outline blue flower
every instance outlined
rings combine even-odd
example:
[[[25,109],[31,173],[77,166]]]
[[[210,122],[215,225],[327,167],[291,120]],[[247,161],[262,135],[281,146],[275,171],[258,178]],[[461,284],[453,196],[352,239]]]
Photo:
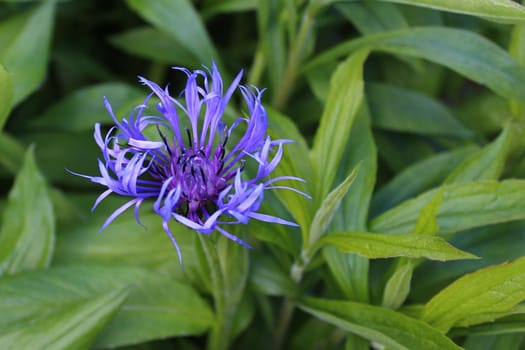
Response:
[[[107,188],[97,199],[93,208],[112,193],[132,198],[112,213],[102,226],[101,231],[126,209],[135,206],[135,219],[140,225],[139,208],[146,199],[153,199],[153,209],[162,219],[163,227],[176,248],[180,259],[182,253],[168,226],[169,221],[174,220],[202,234],[208,234],[215,231],[244,246],[249,247],[247,243],[223,229],[227,225],[248,223],[252,219],[297,227],[295,223],[259,212],[265,191],[277,188],[283,188],[307,195],[293,188],[274,184],[282,180],[304,181],[294,176],[269,177],[282,158],[283,146],[290,140],[272,140],[267,134],[268,120],[266,111],[261,102],[262,91],[256,88],[239,85],[242,75],[242,70],[224,93],[221,75],[214,63],[210,71],[190,71],[184,68],[174,67],[187,75],[187,82],[179,100],[171,96],[167,87],[163,89],[152,81],[139,77],[140,82],[150,88],[152,92],[141,105],[136,106],[129,118],[119,121],[113,112],[109,101],[104,97],[105,105],[115,124],[103,138],[100,124],[96,123],[94,137],[101,150],[103,159],[98,160],[100,176],[89,176],[75,173]],[[232,96],[239,89],[248,109],[247,117],[240,117],[229,126],[222,120],[226,108]],[[157,113],[151,115],[147,114],[149,101],[154,94],[158,98]],[[257,170],[251,178],[244,169],[247,161],[255,162]],[[236,143],[232,142],[234,131],[241,134]]]

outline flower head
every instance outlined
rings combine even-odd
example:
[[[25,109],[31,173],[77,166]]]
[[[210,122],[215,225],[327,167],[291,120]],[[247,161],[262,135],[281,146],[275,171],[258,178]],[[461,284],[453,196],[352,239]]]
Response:
[[[239,85],[242,75],[242,70],[224,93],[221,75],[214,63],[211,71],[191,70],[175,67],[187,75],[186,85],[179,100],[171,96],[167,87],[163,89],[155,83],[140,76],[139,81],[149,87],[152,92],[141,105],[137,105],[130,116],[119,121],[113,112],[109,101],[104,97],[105,105],[115,124],[103,138],[100,124],[96,123],[94,137],[103,155],[98,161],[100,176],[77,175],[84,177],[107,188],[97,199],[93,209],[105,198],[112,193],[132,198],[107,218],[101,230],[127,209],[134,206],[136,220],[140,223],[138,211],[140,205],[149,198],[153,201],[153,209],[162,219],[164,229],[176,248],[181,260],[180,250],[168,226],[169,221],[174,220],[200,233],[207,234],[215,231],[244,246],[249,247],[247,243],[226,231],[225,226],[238,223],[246,224],[250,219],[295,226],[296,224],[283,219],[258,212],[266,190],[277,188],[289,189],[301,193],[293,188],[274,185],[281,180],[303,180],[292,176],[268,177],[281,161],[284,145],[289,140],[272,140],[267,134],[268,118],[261,101],[262,92],[256,88]],[[238,118],[229,126],[222,120],[226,108],[232,96],[239,89],[248,108],[248,116]],[[257,172],[250,178],[244,170],[246,161],[255,161]],[[148,113],[148,102],[154,94],[158,99],[155,115]],[[233,143],[231,135],[242,130],[239,140]]]

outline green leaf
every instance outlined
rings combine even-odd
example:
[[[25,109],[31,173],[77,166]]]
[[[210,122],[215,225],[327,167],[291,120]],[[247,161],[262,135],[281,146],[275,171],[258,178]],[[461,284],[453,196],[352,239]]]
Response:
[[[440,234],[460,231],[475,227],[525,218],[525,180],[507,180],[502,182],[492,181],[480,181],[447,185],[443,187],[443,201],[438,214],[438,222],[440,229]],[[425,193],[413,199],[406,201],[377,217],[371,221],[370,230],[376,232],[387,232],[394,233],[411,231],[414,227],[421,208],[436,194],[436,189]]]
[[[424,191],[432,188],[442,183],[449,173],[468,156],[477,150],[475,146],[468,146],[455,149],[454,151],[440,153],[416,163],[415,163],[396,175],[392,180],[378,190],[372,199],[371,208],[372,215],[375,216],[391,208],[395,205]],[[427,171],[432,168],[432,172]]]
[[[398,29],[409,27],[402,13],[397,6],[390,4],[385,4],[375,1],[364,1],[362,2],[339,2],[335,4],[335,8],[343,14],[348,20],[352,22],[361,33],[365,35],[389,30]]]
[[[137,12],[137,13],[156,27],[172,37],[178,44],[193,55],[201,64],[210,65],[212,60],[215,60],[218,65],[221,66],[219,56],[214,47],[198,14],[190,1],[186,0],[171,1],[167,0],[150,1],[142,0],[128,0],[127,2],[131,9]]]
[[[422,209],[418,217],[413,233],[433,236],[437,234],[439,230],[439,226],[437,222],[437,218],[438,212],[442,202],[443,195],[443,191],[441,188],[430,201]]]
[[[509,123],[505,128],[498,138],[481,150],[466,159],[456,168],[452,171],[445,181],[445,183],[453,183],[483,180],[497,180],[503,171],[506,161],[512,152],[516,152],[521,146],[523,136],[519,126],[513,123]]]
[[[94,348],[114,347],[143,342],[148,340],[168,337],[199,334],[205,331],[213,322],[213,316],[209,307],[192,288],[185,284],[171,280],[150,270],[128,267],[93,265],[70,265],[66,267],[57,267],[42,271],[26,273],[0,280],[0,309],[4,312],[0,313],[0,333],[24,329],[31,320],[45,319],[83,304],[98,297],[129,287],[129,295],[119,311],[97,337]],[[48,328],[43,327],[32,333],[46,334]],[[174,258],[174,265],[179,263]],[[92,327],[91,322],[85,325]]]
[[[356,177],[359,171],[360,165],[359,163],[346,178],[332,191],[328,194],[321,204],[312,221],[308,238],[308,244],[312,245],[316,243],[326,230],[336,213],[341,202],[345,196]]]
[[[35,119],[32,125],[36,127],[41,127],[64,131],[93,131],[93,125],[97,122],[111,121],[111,118],[105,107],[103,96],[107,97],[113,108],[115,114],[119,119],[130,114],[134,106],[142,103],[147,94],[139,89],[123,83],[113,83],[109,82],[83,88],[74,92],[49,108],[41,115]]]
[[[0,24],[0,60],[3,64],[10,75],[13,82],[13,91],[12,108],[20,102],[37,89],[44,79],[47,69],[52,32],[53,20],[55,8],[55,1],[44,1],[27,12],[10,18]]]
[[[501,319],[505,319],[521,320],[525,315],[525,305],[517,305],[509,311],[501,312],[494,312],[478,313],[472,314],[462,318],[454,327],[469,327],[474,325],[483,324],[491,322],[498,320],[498,323]]]
[[[509,47],[509,52],[515,60],[523,66],[525,66],[525,25],[521,24],[514,26],[511,33]],[[523,120],[525,113],[525,106],[522,101],[512,100],[514,101],[510,101],[510,108],[512,109],[513,113],[519,120]]]
[[[11,78],[9,74],[0,63],[0,130],[2,130],[5,123],[9,114],[13,97],[13,83]]]
[[[386,84],[378,83],[371,83],[366,85],[366,92],[371,111],[373,125],[377,128],[393,131],[414,133],[424,135],[444,135],[460,137],[467,137],[472,136],[472,132],[459,123],[446,107],[431,98],[417,92]]]
[[[23,144],[29,144],[33,143],[39,145],[35,150],[35,155],[42,172],[50,182],[57,182],[64,183],[80,187],[89,187],[93,188],[93,184],[89,181],[83,178],[68,173],[65,169],[70,169],[76,172],[84,174],[92,174],[96,173],[97,160],[101,155],[100,149],[93,138],[93,130],[80,132],[62,131],[42,131],[30,133],[24,133],[18,137],[19,142]]]
[[[304,70],[308,70],[342,56],[363,48],[396,54],[418,57],[443,65],[474,81],[487,86],[502,97],[520,100],[525,100],[525,67],[521,66],[506,52],[490,41],[472,32],[463,30],[439,27],[422,27],[375,34],[348,41],[326,51],[305,66]]]
[[[466,350],[490,350],[497,349],[514,350],[518,350],[522,349],[522,342],[524,338],[524,333],[519,334],[492,335],[486,336],[474,336],[468,337],[463,346],[464,346]]]
[[[368,210],[376,178],[377,166],[377,152],[372,133],[368,112],[364,103],[357,116],[351,131],[349,138],[347,150],[343,156],[339,169],[338,179],[346,175],[342,171],[346,172],[357,164],[361,164],[360,169],[352,185],[343,199],[330,226],[329,231],[359,230],[366,231],[366,225],[368,218]],[[322,254],[336,281],[346,297],[354,301],[367,302],[369,298],[368,293],[368,284],[369,266],[368,259],[360,255],[348,253],[342,253],[331,247],[325,247]]]
[[[480,91],[479,93],[463,100],[459,106],[454,110],[455,114],[462,123],[471,130],[482,135],[492,136],[501,131],[504,127],[506,123],[514,118],[513,114],[510,110],[507,99],[503,97],[495,95],[489,91]]]
[[[478,0],[474,1],[442,0],[381,0],[384,1],[426,7],[446,11],[477,16],[496,21],[506,23],[518,23],[525,22],[525,8],[514,1],[508,0]]]
[[[274,260],[265,256],[257,257],[251,262],[250,281],[254,290],[259,294],[275,296],[285,295],[292,296],[297,294],[297,285],[292,280],[279,266]]]
[[[461,232],[456,235],[451,239],[451,243],[460,249],[468,251],[484,258],[477,260],[467,260],[451,262],[447,263],[447,267],[443,268],[442,264],[438,262],[425,262],[419,266],[414,275],[414,280],[418,282],[412,286],[411,295],[411,300],[415,302],[425,302],[453,281],[461,276],[487,266],[499,264],[523,256],[523,249],[525,242],[525,220],[519,220],[500,224],[485,226]],[[432,275],[432,278],[425,278]]]
[[[288,184],[292,187],[311,195],[315,186],[312,166],[308,158],[309,149],[306,142],[297,127],[292,120],[272,109],[268,107],[269,129],[269,135],[274,139],[285,139],[294,140],[295,142],[284,147],[286,148],[278,167],[274,171],[274,176],[296,176],[304,179],[307,183],[302,183],[297,181],[289,182],[284,181],[279,183],[284,185]],[[284,190],[280,190],[274,192],[277,197],[292,215],[303,231],[308,229],[312,219],[313,213],[312,204],[311,200],[292,191]],[[306,239],[306,232],[303,232],[303,239]]]
[[[0,165],[4,168],[11,174],[16,174],[20,167],[23,159],[25,150],[18,140],[11,136],[5,133],[0,131],[0,148],[3,152],[0,152]]]
[[[512,262],[485,268],[461,277],[432,298],[425,306],[422,313],[422,319],[445,332],[466,317],[471,317],[476,314],[507,311],[525,299],[525,258],[521,258]]]
[[[340,163],[337,176],[337,180],[342,182],[345,178],[350,170],[359,166],[359,171],[356,176],[346,195],[341,202],[341,210],[338,210],[331,225],[332,231],[339,230],[366,230],[370,202],[376,179],[377,167],[377,149],[374,140],[370,123],[370,117],[365,104],[357,116],[349,136],[347,148],[344,153]]]
[[[253,10],[257,8],[258,0],[208,0],[204,1],[203,16],[208,17],[218,14],[223,13],[229,13]]]
[[[347,301],[341,301],[313,298],[302,298],[299,303],[299,307],[305,311],[329,323],[333,324],[346,331],[354,333],[394,350],[422,349],[432,350],[462,349],[436,329],[421,321],[409,317],[397,312],[377,306]]]
[[[410,291],[412,276],[415,265],[414,260],[402,258],[398,260],[394,266],[394,271],[388,280],[385,286],[382,298],[382,302],[381,305],[388,308],[395,309],[399,308],[405,301]]]
[[[235,336],[235,318],[241,304],[241,301],[244,295],[249,269],[248,250],[244,247],[235,243],[221,235],[218,240],[216,246],[222,277],[222,290],[218,292],[223,294],[225,305],[227,327],[223,330],[225,331],[224,337],[228,337],[231,341]]]
[[[39,172],[33,157],[33,148],[29,148],[26,154],[22,168],[17,176],[13,187],[9,195],[7,205],[3,215],[3,223],[0,229],[0,275],[17,273],[26,270],[44,268],[49,265],[53,252],[55,240],[55,225],[52,205],[45,180]]]
[[[149,27],[139,27],[110,37],[110,42],[116,47],[130,54],[156,61],[172,65],[177,64],[190,68],[201,68],[200,64],[196,62],[197,60],[189,50],[174,39],[169,34],[157,29]]]
[[[328,235],[320,239],[316,245],[316,248],[326,245],[332,245],[344,252],[350,252],[360,254],[369,258],[386,258],[395,257],[424,258],[443,261],[465,259],[474,259],[478,257],[462,251],[453,247],[440,237],[424,235],[404,234],[391,235],[365,232],[336,232]]]
[[[53,265],[87,264],[122,265],[147,268],[164,274],[181,281],[189,281],[198,285],[195,272],[198,264],[194,247],[193,236],[195,232],[175,223],[172,227],[173,234],[181,249],[184,269],[177,262],[177,252],[162,227],[162,221],[157,214],[142,208],[140,217],[143,227],[137,224],[132,210],[122,214],[102,232],[98,232],[109,214],[122,204],[122,200],[117,203],[101,203],[94,214],[89,214],[88,219],[62,230],[57,236],[56,247],[53,259]],[[91,195],[88,201],[93,202],[95,197]]]
[[[46,312],[42,315],[36,315],[28,322],[17,322],[13,325],[8,326],[7,331],[0,329],[0,347],[7,349],[32,349],[41,348],[57,350],[62,349],[90,349],[97,335],[108,323],[121,306],[128,293],[128,288],[121,288],[114,291],[110,291],[75,302],[69,302],[61,307],[54,308],[52,313]],[[9,282],[0,284],[0,288],[5,287]],[[0,290],[0,294],[10,296],[4,291]],[[13,310],[7,304],[8,311]],[[23,289],[19,293],[26,293]]]
[[[329,191],[336,176],[337,169],[341,158],[354,120],[363,97],[363,65],[369,54],[369,50],[361,50],[352,55],[341,64],[333,74],[330,83],[330,88],[325,107],[314,141],[310,156],[314,168],[319,182],[317,194],[318,200],[322,200]],[[341,146],[334,148],[333,144]]]
[[[510,316],[499,318],[495,321],[466,327],[456,327],[450,331],[451,336],[478,335],[496,335],[514,333],[518,333],[525,334],[525,314],[523,311],[523,305],[513,308],[513,310],[518,309],[522,312],[514,315],[510,310]],[[465,318],[462,323],[465,323]],[[496,318],[495,316],[492,320]]]
[[[416,266],[415,261],[405,258],[400,258],[393,267],[393,272],[385,286],[383,294],[382,305],[394,309],[399,308],[404,302],[410,291],[413,271]],[[428,204],[424,206],[419,215],[414,229],[413,234],[418,235],[426,235],[433,236],[437,234],[439,230],[437,222],[437,214],[442,201],[442,191],[438,191],[434,198],[431,199]]]

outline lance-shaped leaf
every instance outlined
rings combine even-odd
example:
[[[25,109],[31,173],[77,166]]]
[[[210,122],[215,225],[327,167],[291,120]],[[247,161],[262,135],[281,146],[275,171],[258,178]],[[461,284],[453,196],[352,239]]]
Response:
[[[0,165],[12,174],[16,174],[19,169],[24,158],[25,149],[19,141],[13,137],[3,132],[0,132],[0,148],[3,152],[0,152]]]
[[[482,335],[515,333],[525,334],[525,306],[519,305],[506,313],[495,313],[490,314],[498,316],[490,319],[484,318],[483,323],[477,322],[471,322],[480,315],[477,315],[470,319],[466,318],[457,324],[454,329],[450,331],[450,336],[461,336],[474,334],[474,335],[478,334]]]
[[[292,120],[272,109],[268,107],[269,131],[270,136],[274,139],[287,139],[296,141],[287,146],[287,152],[284,153],[278,167],[274,171],[275,177],[289,175],[301,177],[307,182],[303,183],[293,181],[293,186],[309,195],[313,194],[315,188],[315,184],[313,178],[313,169],[308,157],[309,150],[306,141]],[[275,191],[275,194],[292,215],[303,231],[303,234],[306,238],[306,233],[311,222],[313,213],[313,204],[311,199],[300,195],[292,191]],[[282,184],[287,184],[283,180]]]
[[[391,310],[376,306],[354,302],[311,298],[302,298],[299,303],[299,307],[309,313],[344,330],[354,333],[394,350],[422,349],[429,350],[457,350],[462,349],[440,332],[426,323]]]
[[[391,85],[380,83],[367,84],[366,90],[367,96],[370,106],[373,124],[376,128],[395,131],[413,133],[425,135],[443,135],[459,137],[465,137],[472,136],[472,132],[459,123],[447,108],[435,100],[427,96],[420,93]]]
[[[13,107],[37,89],[44,79],[48,63],[50,42],[51,42],[53,20],[55,8],[55,0],[44,1],[27,12],[10,18],[0,24],[0,60],[10,74],[13,81],[14,94],[12,103]]]
[[[0,130],[2,130],[11,108],[10,109],[11,105],[13,96],[13,85],[12,80],[10,76],[3,66],[0,63]]]
[[[128,0],[127,2],[131,9],[135,11],[141,16],[161,30],[168,34],[197,59],[204,64],[209,65],[213,58],[220,67],[219,56],[214,47],[198,14],[190,1],[186,0],[173,1],[167,0],[148,1],[142,0]]]
[[[31,336],[30,331],[35,336],[49,331],[44,320],[58,314],[65,313],[71,308],[93,300],[102,295],[129,287],[129,294],[119,311],[97,337],[94,348],[113,347],[142,342],[153,339],[203,333],[213,322],[213,316],[208,305],[199,296],[194,289],[185,284],[171,280],[150,270],[140,268],[97,265],[70,265],[66,267],[56,267],[43,271],[23,273],[0,280],[0,335],[17,330]],[[29,321],[42,319],[42,327],[36,325],[34,329],[25,329]]]
[[[514,1],[508,0],[478,0],[474,1],[448,0],[382,0],[384,1],[426,7],[445,11],[478,16],[500,22],[509,23],[521,23],[525,22],[525,8]]]
[[[55,225],[52,205],[45,180],[39,172],[34,160],[33,148],[29,148],[26,154],[22,168],[17,176],[13,187],[9,195],[7,205],[3,215],[3,221],[0,231],[0,275],[7,274],[13,274],[21,271],[48,267],[53,253],[55,237]]]
[[[104,328],[121,306],[128,293],[128,288],[122,288],[114,291],[110,291],[79,302],[69,302],[59,309],[55,309],[50,313],[45,312],[41,315],[37,315],[27,323],[15,323],[15,327],[12,326],[0,331],[0,347],[4,349],[32,349],[43,348],[57,350],[80,349],[90,349],[97,335]],[[24,290],[18,291],[23,294]]]
[[[309,244],[311,245],[318,241],[322,234],[323,234],[333,218],[340,204],[356,177],[359,171],[360,164],[358,164],[340,185],[328,194],[317,211],[310,226],[309,239]]]
[[[173,262],[177,255],[167,236],[162,233],[162,223],[156,214],[149,212],[141,213],[140,218],[144,227],[138,226],[133,213],[125,213],[111,225],[106,228],[102,233],[98,233],[105,220],[107,215],[103,210],[89,215],[88,219],[79,224],[71,225],[61,231],[57,236],[55,252],[53,258],[53,265],[88,264],[113,264],[140,267],[156,270],[176,279],[185,279],[184,272],[187,272],[190,278],[194,276],[191,272],[195,269],[196,261],[191,232],[181,227],[173,233],[184,253],[184,269]],[[113,202],[101,204],[112,208]],[[122,201],[114,201],[120,204]]]
[[[110,119],[103,101],[104,96],[111,99],[112,105],[118,107],[115,111],[115,115],[120,116],[127,115],[132,110],[134,106],[143,102],[144,94],[141,90],[124,83],[107,82],[102,84],[94,85],[77,90],[49,108],[41,115],[35,119],[32,125],[49,129],[68,131],[92,131],[93,125],[101,120],[109,121]]]
[[[455,149],[449,152],[440,153],[411,165],[398,174],[389,182],[377,191],[372,199],[371,208],[372,217],[385,211],[405,200],[441,184],[448,174],[466,158],[478,149],[474,146],[468,146]],[[427,171],[432,168],[432,172]]]
[[[363,97],[363,65],[369,54],[369,50],[361,50],[352,55],[341,64],[333,74],[330,83],[330,88],[326,103],[326,107],[321,118],[319,127],[315,136],[310,156],[319,181],[317,194],[319,199],[324,198],[329,191],[335,178],[338,167],[354,120]]]
[[[408,24],[400,9],[396,5],[390,4],[384,4],[377,1],[356,2],[345,1],[347,2],[337,2],[334,7],[346,18],[363,34],[368,34],[380,32],[388,30],[404,28],[408,27]]]
[[[504,168],[507,158],[514,152],[521,147],[521,141],[523,137],[520,127],[513,123],[509,123],[501,133],[498,138],[478,152],[467,158],[456,168],[450,174],[446,179],[446,183],[452,183],[483,180],[497,180],[500,176]]]
[[[410,291],[412,277],[413,271],[416,265],[416,261],[406,258],[401,258],[397,260],[392,274],[389,278],[384,288],[382,305],[391,308],[396,309],[402,305]],[[437,234],[439,230],[437,222],[437,214],[442,201],[442,196],[443,192],[439,191],[421,211],[412,234],[419,235],[428,235],[433,236]]]
[[[461,183],[444,186],[442,204],[438,213],[438,222],[440,229],[440,233],[448,233],[461,231],[466,229],[525,218],[525,180],[507,180],[502,182],[492,181],[481,181]],[[370,228],[374,232],[387,232],[394,233],[411,231],[414,227],[421,208],[436,194],[436,190],[431,190],[411,200],[406,201],[372,220]]]
[[[317,248],[327,245],[333,245],[341,251],[360,254],[369,258],[384,258],[397,257],[424,258],[443,261],[465,259],[475,259],[476,256],[453,247],[440,237],[423,235],[405,234],[399,234],[393,235],[363,232],[337,232],[326,236],[320,239],[314,247]]]
[[[422,27],[375,34],[348,41],[326,51],[306,65],[304,69],[309,70],[319,65],[323,65],[357,50],[365,48],[385,52],[423,58],[432,62],[445,66],[474,81],[487,86],[502,97],[525,100],[525,67],[520,65],[505,51],[490,41],[470,31],[439,27]]]
[[[366,231],[367,227],[369,205],[376,179],[377,165],[377,152],[372,133],[368,111],[364,103],[352,128],[347,149],[341,161],[338,177],[343,175],[356,164],[361,164],[359,172],[348,192],[342,201],[340,207],[327,232],[350,230],[357,230]],[[369,298],[368,278],[369,274],[369,262],[367,258],[356,254],[343,254],[332,247],[324,247],[323,256],[331,272],[345,297],[353,301],[367,302]],[[359,349],[358,344],[355,349]]]
[[[470,318],[474,315],[492,312],[506,312],[525,299],[525,258],[520,258],[514,262],[488,267],[466,275],[458,279],[435,296],[425,305],[421,318],[445,332],[465,318]]]
[[[129,54],[145,58],[147,59],[172,65],[175,64],[195,68],[201,68],[194,56],[187,48],[179,43],[171,36],[165,32],[149,26],[145,26],[129,30],[110,37],[110,41],[112,45],[124,51]]]

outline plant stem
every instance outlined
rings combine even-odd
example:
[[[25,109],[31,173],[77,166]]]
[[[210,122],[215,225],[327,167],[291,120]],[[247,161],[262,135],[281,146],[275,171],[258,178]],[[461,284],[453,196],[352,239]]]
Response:
[[[313,23],[314,15],[314,6],[309,5],[305,10],[302,17],[298,34],[296,40],[291,45],[289,51],[287,64],[284,75],[273,100],[272,106],[278,110],[281,110],[286,104],[298,74],[299,66],[303,58],[304,49],[305,49]]]
[[[255,85],[255,86],[259,85],[260,80],[264,69],[266,64],[266,60],[261,44],[257,49],[255,54],[253,63],[249,74],[248,81],[249,85]]]
[[[227,330],[226,304],[224,294],[223,277],[220,263],[214,243],[209,238],[202,235],[198,235],[201,244],[209,266],[212,280],[212,293],[214,301],[215,317],[215,322],[208,337],[207,350],[224,350],[228,349],[229,337],[229,333]]]
[[[290,297],[286,297],[283,302],[281,309],[280,315],[275,332],[273,336],[272,343],[272,350],[278,350],[282,348],[285,335],[287,333],[295,308],[295,303]],[[306,264],[303,263],[299,264],[297,262],[292,265],[290,273],[293,280],[296,284],[299,284],[302,278]]]

